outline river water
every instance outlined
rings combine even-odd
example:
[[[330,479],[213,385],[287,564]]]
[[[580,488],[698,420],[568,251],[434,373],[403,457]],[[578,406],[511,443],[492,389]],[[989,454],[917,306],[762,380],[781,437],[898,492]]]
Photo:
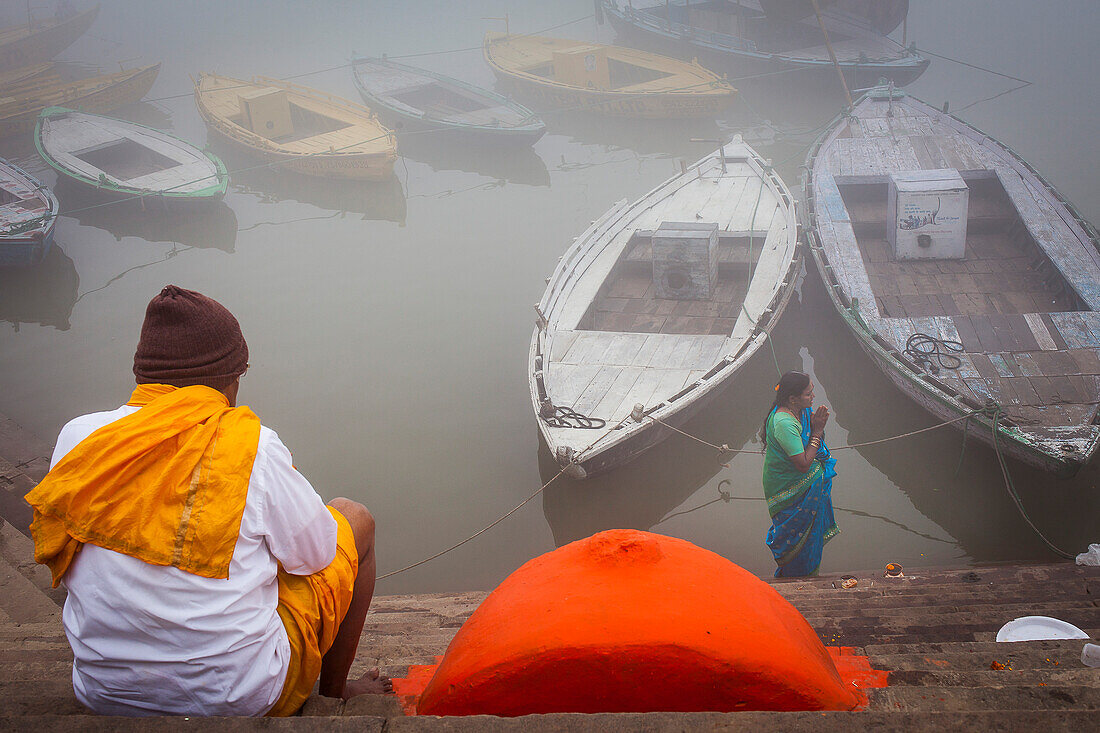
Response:
[[[424,139],[403,144],[394,180],[380,184],[338,184],[267,170],[234,174],[225,205],[201,217],[165,219],[126,205],[90,209],[81,194],[63,186],[56,255],[38,270],[0,273],[0,411],[50,442],[68,418],[124,403],[132,386],[131,362],[146,302],[168,282],[199,290],[223,302],[238,316],[250,346],[251,366],[240,395],[294,452],[296,464],[326,499],[342,494],[365,502],[377,516],[379,572],[401,568],[467,538],[532,494],[557,471],[540,440],[527,391],[526,360],[536,302],[558,258],[575,236],[619,198],[634,199],[715,146],[690,140],[741,134],[775,164],[793,190],[813,132],[842,108],[840,87],[766,78],[736,81],[742,101],[719,119],[671,123],[627,121],[568,113],[545,114],[550,132],[529,151],[508,156],[471,151]],[[146,101],[114,113],[203,144],[207,134],[192,100],[190,77],[204,70],[238,77],[301,75],[298,82],[357,99],[346,62],[354,54],[420,55],[411,62],[484,85],[495,83],[477,47],[506,12],[514,33],[559,27],[551,34],[613,42],[614,32],[594,22],[591,0],[356,1],[300,3],[287,0],[104,0],[95,26],[60,57],[76,73],[162,61],[162,71]],[[1033,83],[1000,97],[1021,82],[938,57],[908,91],[952,110],[1021,153],[1093,221],[1099,221],[1097,85],[1086,59],[1100,21],[1095,0],[919,0],[911,4],[906,37],[926,50]],[[764,576],[775,568],[763,540],[769,521],[760,486],[761,456],[745,452],[723,468],[710,448],[677,435],[619,471],[578,484],[561,479],[506,520],[457,550],[379,583],[381,593],[489,589],[530,557],[605,528],[630,527],[686,538]],[[1008,498],[994,452],[971,441],[960,463],[961,433],[945,428],[879,446],[840,451],[833,496],[842,533],[826,548],[822,572],[873,570],[892,560],[910,566],[1053,560]],[[686,430],[712,443],[752,449],[780,368],[808,370],[834,415],[828,438],[833,447],[902,434],[936,422],[892,386],[858,350],[811,270],[774,335],[774,356],[766,349]],[[1077,553],[1100,538],[1098,468],[1089,466],[1067,482],[1009,463],[1032,521],[1056,543]],[[0,154],[55,182],[27,139],[0,140]],[[234,150],[217,147],[232,172],[254,164]],[[15,23],[26,10],[11,3],[0,20]]]

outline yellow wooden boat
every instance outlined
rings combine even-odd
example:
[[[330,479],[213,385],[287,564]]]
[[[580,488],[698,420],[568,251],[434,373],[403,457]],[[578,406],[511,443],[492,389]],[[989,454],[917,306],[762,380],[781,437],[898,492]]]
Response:
[[[370,110],[340,97],[285,81],[261,77],[248,81],[203,72],[195,84],[195,100],[201,115],[209,127],[230,141],[265,159],[302,174],[330,178],[377,180],[391,176],[396,158],[396,142],[393,132],[384,127]]]
[[[160,63],[86,79],[63,81],[50,73],[4,88],[0,97],[0,138],[15,134],[32,133],[39,113],[48,106],[63,106],[91,113],[103,113],[124,105],[138,101],[152,88],[160,67]]]
[[[486,34],[483,45],[484,58],[499,78],[513,85],[517,93],[525,94],[549,108],[564,111],[589,111],[607,115],[647,118],[673,118],[709,116],[732,104],[736,90],[717,75],[698,64],[625,47],[530,35],[513,35],[491,32]]]
[[[0,70],[8,70],[27,65],[39,63],[51,59],[70,45],[92,25],[98,13],[98,5],[86,11],[62,17],[58,16],[23,25],[0,28]]]

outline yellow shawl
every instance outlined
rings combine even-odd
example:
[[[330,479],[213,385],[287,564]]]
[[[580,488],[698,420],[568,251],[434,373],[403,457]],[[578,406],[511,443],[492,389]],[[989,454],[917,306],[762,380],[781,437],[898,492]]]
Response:
[[[40,484],[25,497],[34,510],[32,526],[36,561],[50,566],[56,588],[83,543],[89,543],[157,565],[169,565],[208,578],[226,578],[239,532],[249,481],[258,446],[260,421],[248,407],[231,408],[223,394],[205,386],[178,388],[157,383],[137,386],[128,404],[142,409],[93,432],[58,462]]]

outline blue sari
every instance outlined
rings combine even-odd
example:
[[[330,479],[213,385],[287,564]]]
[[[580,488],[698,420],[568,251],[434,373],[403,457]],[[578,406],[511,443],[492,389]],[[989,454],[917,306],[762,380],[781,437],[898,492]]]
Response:
[[[769,486],[769,475],[764,473],[765,493],[772,522],[767,534],[766,543],[771,550],[778,566],[774,577],[796,577],[816,574],[820,565],[824,544],[840,532],[835,522],[831,499],[832,479],[836,474],[834,461],[823,440],[811,469],[785,484]],[[809,444],[811,409],[805,409],[801,417],[803,447]],[[766,450],[773,450],[789,462],[789,457],[768,432]]]

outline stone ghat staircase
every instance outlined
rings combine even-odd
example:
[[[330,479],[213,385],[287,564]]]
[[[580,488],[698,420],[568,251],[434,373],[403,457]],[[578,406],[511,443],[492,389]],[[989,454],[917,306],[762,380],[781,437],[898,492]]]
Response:
[[[196,730],[270,729],[375,731],[684,730],[746,729],[784,731],[848,730],[854,727],[888,730],[1046,729],[1093,731],[1100,729],[1100,669],[1087,668],[1079,661],[1083,640],[1009,643],[995,643],[995,631],[1006,621],[1024,615],[1049,615],[1068,621],[1100,639],[1100,569],[1069,564],[918,571],[897,579],[860,575],[856,587],[844,590],[838,577],[775,582],[774,587],[801,610],[826,645],[855,647],[878,669],[891,670],[889,687],[870,691],[869,709],[854,713],[674,713],[530,716],[510,719],[481,716],[466,718],[404,717],[394,697],[363,696],[344,703],[330,698],[311,697],[301,716],[283,720],[162,718],[137,720],[93,716],[77,704],[70,687],[71,655],[61,626],[59,605],[45,593],[49,574],[31,562],[31,542],[6,522],[0,529],[0,730]],[[432,664],[485,595],[485,592],[378,597],[369,614],[353,675],[377,665],[389,676],[405,677],[409,665]]]

